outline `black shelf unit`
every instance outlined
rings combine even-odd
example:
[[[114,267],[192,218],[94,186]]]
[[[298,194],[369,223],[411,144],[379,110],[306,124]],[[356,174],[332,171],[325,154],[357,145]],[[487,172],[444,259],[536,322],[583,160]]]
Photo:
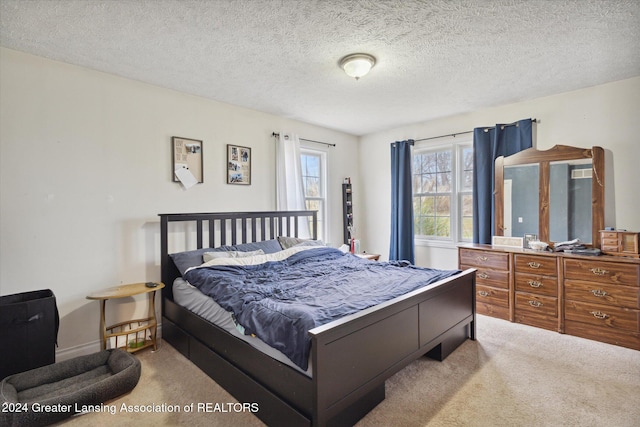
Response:
[[[351,236],[351,230],[353,230],[353,201],[352,184],[348,183],[342,183],[343,209],[343,226],[344,244],[350,244]]]

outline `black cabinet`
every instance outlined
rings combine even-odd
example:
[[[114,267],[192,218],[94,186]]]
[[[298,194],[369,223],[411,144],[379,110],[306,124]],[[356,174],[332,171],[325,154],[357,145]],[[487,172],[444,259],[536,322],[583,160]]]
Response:
[[[353,200],[352,185],[349,183],[342,184],[343,206],[343,221],[344,227],[343,231],[344,237],[344,243],[349,246],[353,231]]]

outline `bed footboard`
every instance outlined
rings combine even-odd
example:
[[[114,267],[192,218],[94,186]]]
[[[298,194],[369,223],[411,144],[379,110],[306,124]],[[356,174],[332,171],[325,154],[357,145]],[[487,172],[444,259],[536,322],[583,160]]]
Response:
[[[362,312],[311,330],[314,386],[316,392],[313,425],[351,424],[363,416],[384,398],[384,381],[422,355],[427,354],[441,360],[468,338],[475,339],[475,270],[469,270],[458,275]]]

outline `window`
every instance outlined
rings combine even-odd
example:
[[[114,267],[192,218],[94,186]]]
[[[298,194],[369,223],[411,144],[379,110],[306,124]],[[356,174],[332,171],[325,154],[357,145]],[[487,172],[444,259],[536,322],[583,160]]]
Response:
[[[473,228],[472,190],[473,184],[473,150],[470,139],[460,142],[453,142],[446,145],[432,146],[426,144],[414,146],[412,167],[413,182],[414,235],[418,240],[434,240],[455,242],[472,240]]]
[[[325,229],[325,220],[326,214],[325,210],[326,204],[326,152],[309,149],[301,147],[301,161],[305,203],[307,210],[316,210],[318,213],[318,238],[324,241]]]

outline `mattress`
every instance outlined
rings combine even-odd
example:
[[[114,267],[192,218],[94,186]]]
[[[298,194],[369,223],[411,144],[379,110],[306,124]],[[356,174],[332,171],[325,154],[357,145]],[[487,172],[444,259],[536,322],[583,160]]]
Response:
[[[309,361],[309,365],[307,371],[303,370],[280,351],[270,346],[260,339],[254,336],[244,334],[242,326],[237,325],[232,313],[225,310],[211,298],[201,292],[182,278],[177,278],[173,284],[173,298],[176,303],[212,323],[226,331],[237,338],[242,340],[269,356],[281,362],[310,377],[312,372],[311,361]]]

